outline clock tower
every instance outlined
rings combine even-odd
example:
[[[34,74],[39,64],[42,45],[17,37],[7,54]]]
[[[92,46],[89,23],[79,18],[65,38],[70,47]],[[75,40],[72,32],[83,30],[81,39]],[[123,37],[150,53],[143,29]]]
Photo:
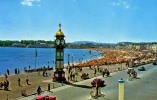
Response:
[[[61,24],[59,24],[59,29],[55,36],[55,41],[54,39],[55,44],[54,42],[55,46],[55,71],[53,76],[53,80],[56,81],[65,81],[66,80],[65,77],[65,72],[63,71],[64,67],[64,54],[65,42],[64,37],[65,37],[61,30]]]

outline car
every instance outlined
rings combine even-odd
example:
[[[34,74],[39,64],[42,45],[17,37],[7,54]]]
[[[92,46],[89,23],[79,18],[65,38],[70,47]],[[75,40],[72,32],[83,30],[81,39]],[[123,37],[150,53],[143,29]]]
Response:
[[[156,61],[152,63],[154,64],[152,65],[157,65],[157,61]]]
[[[94,88],[95,87],[97,82],[98,86],[103,87],[107,85],[103,83],[105,83],[105,81],[100,78],[98,78],[94,79],[91,83],[91,84]]]
[[[33,99],[35,100],[56,100],[56,97],[50,97],[47,95],[40,95],[42,96],[38,96]]]
[[[139,66],[138,69],[140,71],[145,71],[145,67],[143,66]]]

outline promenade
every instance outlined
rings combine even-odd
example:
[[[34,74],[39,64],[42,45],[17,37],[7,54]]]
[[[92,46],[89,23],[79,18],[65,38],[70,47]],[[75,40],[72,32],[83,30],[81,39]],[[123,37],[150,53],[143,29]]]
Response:
[[[50,71],[47,71],[48,75],[47,77],[42,76],[42,72],[40,72],[40,76],[39,77],[38,72],[26,73],[16,74],[18,75],[13,74],[8,76],[9,84],[9,91],[6,91],[1,88],[0,91],[0,100],[6,100],[8,94],[8,100],[13,99],[13,100],[20,97],[20,98],[22,97],[21,92],[21,91],[25,91],[25,93],[29,96],[33,95],[35,96],[38,86],[41,86],[42,91],[47,91],[48,89],[48,84],[50,84],[50,88],[52,89],[63,86],[62,85],[62,83],[54,82],[52,82],[52,78],[53,72],[55,70]],[[97,72],[96,76],[94,74],[94,69],[89,69],[89,67],[86,67],[81,70],[83,71],[78,71],[77,80],[78,81],[84,80],[81,78],[82,73],[87,73],[89,74],[89,78],[93,78],[93,77],[99,76],[102,74],[98,72]],[[101,66],[100,65],[100,69],[108,69],[109,67],[109,70],[111,73],[119,71],[118,70],[118,68],[121,68],[121,64],[114,64],[116,65],[105,66],[107,65]],[[0,82],[3,82],[5,79],[4,75],[2,76],[0,76]],[[21,86],[18,85],[18,78],[22,79],[21,80]],[[68,79],[68,72],[69,71],[65,70],[66,76],[67,81]],[[29,79],[29,85],[27,85],[26,81],[27,75]],[[122,64],[122,69],[126,69],[125,64]],[[76,77],[75,80],[71,80],[70,83],[72,83],[76,82]],[[72,69],[72,72],[75,72],[75,69]],[[53,86],[54,83],[54,88]]]

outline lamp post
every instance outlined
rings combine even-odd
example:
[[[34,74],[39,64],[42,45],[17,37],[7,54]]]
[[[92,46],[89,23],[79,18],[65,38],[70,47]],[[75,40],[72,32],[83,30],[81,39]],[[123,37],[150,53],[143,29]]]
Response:
[[[70,74],[69,68],[70,66],[69,61],[69,57],[70,55],[68,53],[68,78],[69,76],[69,72]]]

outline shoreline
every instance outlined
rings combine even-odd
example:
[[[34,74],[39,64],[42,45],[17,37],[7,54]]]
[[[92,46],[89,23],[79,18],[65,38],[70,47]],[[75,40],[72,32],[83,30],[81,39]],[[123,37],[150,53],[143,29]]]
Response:
[[[31,67],[31,69],[35,69],[34,65],[32,65],[33,64],[35,64],[33,63],[31,64],[25,64],[23,67],[21,64],[19,67],[13,67],[12,68],[8,67],[8,66],[7,64],[7,69],[1,71],[0,74],[0,76],[5,74],[6,72],[7,74],[7,70],[8,68],[10,73],[11,74],[15,74],[15,71],[13,71],[17,68],[18,69],[19,68],[20,72],[20,73],[24,73],[25,71],[24,72],[24,67],[26,67],[28,71],[29,67],[28,69],[29,66],[25,66],[26,65],[31,65]],[[88,50],[86,49],[76,49],[76,50],[80,51],[78,50],[83,50],[83,52],[81,51],[82,52],[80,58],[83,58],[84,56],[83,57],[84,53],[86,55],[85,58],[85,60],[84,58],[82,62],[89,60],[90,60],[90,55],[85,53],[88,53]],[[45,65],[46,69],[48,65],[46,64],[48,63],[43,62],[45,63],[41,63],[41,65],[39,64],[35,65],[37,66],[36,69],[41,68],[42,66],[42,69]],[[54,63],[49,61],[50,62],[49,66],[53,68],[55,68],[55,64]],[[79,58],[76,58],[77,60],[76,61],[78,62],[73,62],[74,65],[75,63],[75,65],[78,64],[79,60]],[[66,57],[64,62],[67,62],[63,65],[66,66],[68,65]],[[71,51],[69,52],[73,52],[75,49],[70,50],[72,49],[67,49]],[[4,63],[6,62],[1,63],[4,65],[2,66],[1,67],[5,66]],[[8,61],[6,63],[10,61],[8,59]],[[31,50],[31,51],[35,52],[32,50]],[[28,56],[27,59],[29,59]],[[94,59],[97,57],[93,58]],[[45,49],[44,47],[43,49]],[[73,57],[75,58],[75,56]],[[71,62],[71,60],[69,61]],[[71,64],[72,64],[72,63],[69,63]],[[40,60],[40,57],[39,58]]]

